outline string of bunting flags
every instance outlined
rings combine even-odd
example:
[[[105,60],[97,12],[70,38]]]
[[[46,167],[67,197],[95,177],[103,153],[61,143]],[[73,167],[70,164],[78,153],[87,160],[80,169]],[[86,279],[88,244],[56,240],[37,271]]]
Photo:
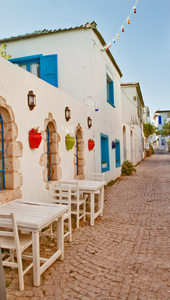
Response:
[[[130,12],[129,16],[126,18],[123,24],[120,28],[118,32],[111,41],[111,42],[107,43],[104,47],[102,47],[101,51],[104,52],[108,50],[111,46],[111,45],[112,41],[114,43],[117,41],[115,40],[119,40],[119,36],[120,32],[124,32],[124,29],[125,23],[130,24],[130,16],[132,13],[132,11],[135,15],[137,11],[136,8],[136,6],[139,0],[137,0],[134,5]]]

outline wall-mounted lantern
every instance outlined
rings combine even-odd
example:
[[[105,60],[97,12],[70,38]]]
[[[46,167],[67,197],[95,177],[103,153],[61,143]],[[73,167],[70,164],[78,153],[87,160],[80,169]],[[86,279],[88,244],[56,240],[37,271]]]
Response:
[[[88,128],[91,128],[92,124],[92,120],[89,116],[87,119]]]
[[[70,111],[69,107],[65,107],[65,117],[66,121],[69,121],[71,117],[71,109]]]
[[[36,105],[36,95],[32,92],[34,91],[29,91],[28,96],[28,105],[31,111],[32,109],[33,111],[33,109]]]

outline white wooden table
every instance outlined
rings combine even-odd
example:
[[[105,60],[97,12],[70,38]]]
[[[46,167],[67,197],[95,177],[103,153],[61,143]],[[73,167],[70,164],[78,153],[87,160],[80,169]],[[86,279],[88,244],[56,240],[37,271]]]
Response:
[[[23,230],[28,232],[32,232],[32,237],[33,259],[33,272],[34,286],[39,286],[41,282],[41,275],[57,258],[64,259],[64,255],[63,220],[63,215],[68,209],[67,205],[60,205],[48,203],[32,202],[25,202],[22,200],[15,200],[1,206],[0,211],[2,214],[9,213],[15,213],[17,224],[19,230]],[[39,232],[45,227],[52,223],[52,222],[58,219],[57,226],[57,248],[55,253],[49,258],[44,258],[40,257]],[[40,262],[43,263],[40,267]]]
[[[104,199],[104,185],[106,185],[106,182],[104,181],[83,180],[82,180],[67,180],[67,182],[73,183],[77,181],[78,181],[79,185],[80,192],[82,192],[90,195],[90,225],[93,226],[94,226],[94,221],[99,215],[103,215]],[[94,206],[95,204],[94,200],[94,196],[96,192],[99,192],[99,205],[98,210],[95,214]]]

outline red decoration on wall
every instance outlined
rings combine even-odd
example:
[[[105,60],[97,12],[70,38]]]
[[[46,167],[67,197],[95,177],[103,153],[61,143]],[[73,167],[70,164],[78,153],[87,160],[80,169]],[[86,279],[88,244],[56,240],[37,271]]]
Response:
[[[36,148],[38,148],[41,142],[42,138],[41,133],[36,132],[34,128],[30,130],[29,133],[29,144],[31,149]]]
[[[93,140],[89,139],[88,142],[88,148],[89,150],[93,150],[94,146],[95,146],[95,142]]]

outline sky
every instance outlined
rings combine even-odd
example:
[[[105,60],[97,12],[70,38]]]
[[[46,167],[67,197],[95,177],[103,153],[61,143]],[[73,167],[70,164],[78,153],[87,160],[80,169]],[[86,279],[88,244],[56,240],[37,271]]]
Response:
[[[8,0],[7,2],[0,0],[1,23],[0,34],[0,38],[15,36],[27,33],[31,33],[36,30],[41,30],[45,29],[50,30],[74,27],[94,21],[97,23],[97,28],[103,37],[106,43],[112,42],[110,50],[120,69],[123,75],[121,82],[139,82],[145,106],[149,106],[151,118],[156,110],[170,110],[170,12],[170,0],[134,0],[58,0]],[[124,23],[125,31],[120,33],[120,39],[114,43],[112,41],[129,15],[133,7],[137,1],[136,9],[137,9],[136,15],[132,12],[130,16],[130,25]]]

